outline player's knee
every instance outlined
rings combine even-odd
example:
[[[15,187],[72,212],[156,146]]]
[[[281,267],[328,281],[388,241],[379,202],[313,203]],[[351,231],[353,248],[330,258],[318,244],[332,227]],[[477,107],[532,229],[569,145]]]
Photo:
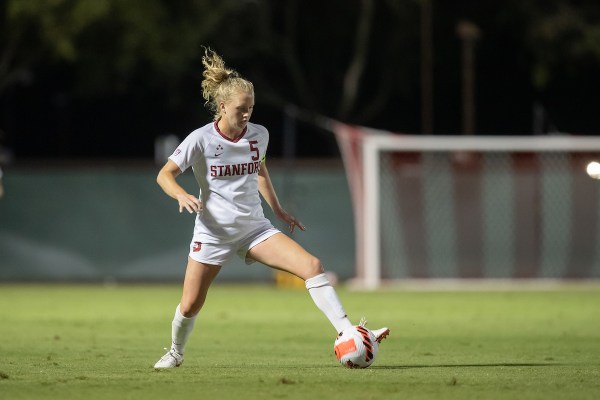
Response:
[[[312,255],[308,262],[308,267],[307,274],[308,278],[310,278],[318,275],[324,273],[324,270],[321,261],[317,258],[313,256]]]
[[[201,305],[199,305],[195,303],[191,303],[183,301],[182,301],[179,306],[180,313],[185,317],[188,318],[194,317],[200,311]]]

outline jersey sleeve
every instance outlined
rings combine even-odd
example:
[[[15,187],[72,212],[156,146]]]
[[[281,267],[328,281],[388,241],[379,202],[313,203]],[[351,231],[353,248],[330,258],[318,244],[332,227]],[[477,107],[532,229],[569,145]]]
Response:
[[[188,135],[180,144],[169,158],[171,160],[176,163],[182,172],[183,172],[193,165],[203,155],[203,147],[201,141],[201,134],[199,130],[196,130]]]
[[[269,133],[266,127],[265,127],[261,125],[257,125],[258,128],[261,133],[263,146],[262,152],[262,156],[260,162],[263,163],[266,161],[267,153],[269,138]]]

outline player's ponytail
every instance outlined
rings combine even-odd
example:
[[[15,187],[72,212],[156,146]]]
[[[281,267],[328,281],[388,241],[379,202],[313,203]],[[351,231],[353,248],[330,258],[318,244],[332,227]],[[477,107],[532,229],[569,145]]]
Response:
[[[240,76],[238,72],[232,69],[226,68],[224,61],[218,54],[209,48],[205,48],[205,53],[202,58],[202,62],[204,67],[203,75],[202,88],[203,97],[205,100],[205,105],[213,114],[215,121],[220,117],[218,103],[227,101],[233,93],[241,91],[254,94],[253,84]]]

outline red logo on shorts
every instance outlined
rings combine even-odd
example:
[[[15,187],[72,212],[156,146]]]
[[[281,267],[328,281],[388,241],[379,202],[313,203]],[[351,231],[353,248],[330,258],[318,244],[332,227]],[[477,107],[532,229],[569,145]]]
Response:
[[[194,242],[194,245],[192,250],[194,251],[192,252],[197,252],[201,250],[202,243],[200,242]]]

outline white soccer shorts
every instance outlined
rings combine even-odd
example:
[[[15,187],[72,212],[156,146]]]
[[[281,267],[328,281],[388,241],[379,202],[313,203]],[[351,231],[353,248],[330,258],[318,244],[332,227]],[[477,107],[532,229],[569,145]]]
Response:
[[[194,260],[205,264],[218,265],[222,266],[228,263],[236,253],[248,265],[256,261],[247,257],[247,252],[253,247],[281,231],[271,226],[259,229],[253,232],[240,241],[222,244],[208,243],[204,243],[192,240],[190,244],[190,249],[189,256]]]

